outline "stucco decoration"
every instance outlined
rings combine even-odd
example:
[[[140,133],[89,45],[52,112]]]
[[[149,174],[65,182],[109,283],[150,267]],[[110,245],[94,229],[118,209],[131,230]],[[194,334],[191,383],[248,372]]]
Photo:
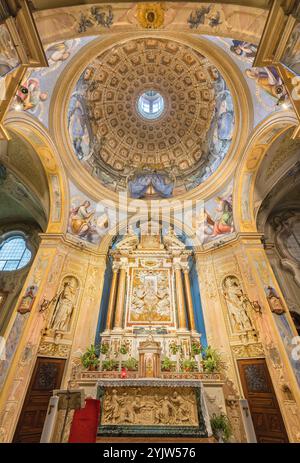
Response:
[[[145,15],[141,20],[140,7],[138,3],[101,4],[96,6],[84,5],[72,6],[41,10],[34,13],[36,24],[43,43],[49,43],[58,40],[64,40],[71,37],[92,34],[106,34],[122,32],[135,32],[149,27],[149,21],[161,30],[172,31],[192,31],[201,34],[217,34],[258,43],[267,17],[267,10],[242,5],[197,3],[191,2],[184,3],[180,2],[145,3],[143,8],[154,4],[156,14],[159,7],[159,13],[152,19]]]

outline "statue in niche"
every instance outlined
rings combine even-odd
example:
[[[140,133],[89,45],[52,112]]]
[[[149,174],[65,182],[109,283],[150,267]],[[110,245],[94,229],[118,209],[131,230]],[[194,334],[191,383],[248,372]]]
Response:
[[[244,294],[241,287],[240,281],[234,276],[229,276],[224,279],[223,284],[223,294],[226,301],[230,317],[234,330],[235,331],[242,332],[253,331],[254,329],[251,319],[248,312],[249,308],[248,298]]]
[[[134,233],[132,226],[131,227],[129,224],[127,233],[126,233],[121,241],[116,244],[115,248],[120,251],[130,251],[128,252],[135,250],[139,242],[138,236]]]
[[[167,234],[163,236],[163,242],[168,251],[179,250],[184,250],[185,248],[185,244],[181,241],[179,240],[174,231],[173,227],[170,227]]]
[[[77,300],[78,281],[73,277],[66,277],[63,283],[63,289],[53,298],[51,302],[54,306],[53,312],[48,327],[50,330],[67,332],[70,328],[72,316],[75,308],[76,298]]]

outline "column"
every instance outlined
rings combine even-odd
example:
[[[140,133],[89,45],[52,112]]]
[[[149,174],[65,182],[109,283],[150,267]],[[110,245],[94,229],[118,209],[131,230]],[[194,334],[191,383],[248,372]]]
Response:
[[[189,274],[189,270],[190,269],[186,268],[183,271],[184,275],[185,291],[187,306],[188,317],[189,321],[190,329],[192,331],[196,331],[194,313],[193,303],[192,299]]]
[[[187,329],[186,324],[185,308],[184,293],[182,279],[181,267],[178,265],[176,265],[175,268],[176,293],[177,308],[178,314],[178,324],[179,329],[185,330]]]
[[[112,326],[112,320],[115,306],[117,289],[118,269],[117,267],[113,267],[113,273],[110,291],[110,295],[107,314],[106,326],[106,330],[110,330]]]
[[[114,324],[114,329],[122,329],[123,313],[124,308],[125,298],[126,268],[122,267],[120,270],[118,289],[116,305],[115,317]]]

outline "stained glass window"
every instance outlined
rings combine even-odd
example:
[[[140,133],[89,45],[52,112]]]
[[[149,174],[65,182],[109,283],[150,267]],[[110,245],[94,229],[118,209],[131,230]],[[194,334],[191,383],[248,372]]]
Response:
[[[5,240],[0,246],[0,271],[11,271],[19,269],[24,267],[28,264],[31,259],[31,251],[27,248],[25,239],[21,236],[14,236]]]

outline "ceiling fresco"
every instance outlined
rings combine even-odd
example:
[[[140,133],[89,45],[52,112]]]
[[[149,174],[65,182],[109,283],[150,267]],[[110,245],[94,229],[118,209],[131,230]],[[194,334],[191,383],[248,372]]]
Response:
[[[71,96],[68,113],[68,125],[70,138],[75,154],[85,168],[105,186],[115,191],[127,190],[129,184],[132,197],[145,197],[152,188],[152,194],[166,197],[182,193],[197,186],[214,173],[224,158],[230,146],[234,130],[234,111],[232,98],[225,81],[215,66],[204,56],[189,47],[170,40],[150,38],[131,40],[123,44],[119,44],[97,56],[82,73]],[[163,97],[164,109],[159,118],[147,120],[138,111],[138,102],[142,94],[149,91],[155,91]]]
[[[257,45],[246,41],[220,37],[206,36],[206,38],[214,43],[228,53],[240,69],[246,80],[251,93],[254,109],[254,127],[270,114],[287,108],[290,104],[287,91],[280,76],[274,67],[251,67],[257,51]]]
[[[48,119],[49,115],[49,110],[52,94],[58,78],[72,57],[85,45],[91,41],[94,37],[85,37],[52,43],[45,46],[45,50],[49,66],[50,67],[37,69],[33,70],[29,69],[24,78],[11,105],[11,110],[24,111],[37,118],[48,128],[49,123]]]

